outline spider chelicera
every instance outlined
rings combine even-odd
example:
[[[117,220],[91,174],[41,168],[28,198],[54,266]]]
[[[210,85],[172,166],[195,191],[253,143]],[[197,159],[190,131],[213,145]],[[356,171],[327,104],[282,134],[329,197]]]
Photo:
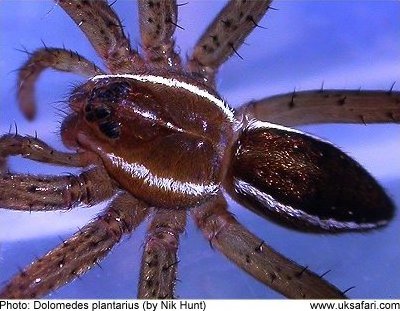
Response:
[[[118,94],[123,92],[124,91],[123,87],[124,87],[122,84],[122,89],[120,85],[117,85],[118,92],[117,92]],[[111,133],[108,131],[106,132],[112,136],[118,135],[118,133],[116,133],[113,131],[111,131]],[[294,282],[295,281],[291,281],[289,285],[289,290],[291,290],[290,287]],[[290,294],[286,294],[291,297],[295,297],[295,295]],[[105,126],[107,130],[108,128],[109,130],[109,126]],[[245,257],[246,262],[248,258],[245,255]],[[398,93],[394,93],[392,95],[394,96]],[[159,295],[163,297],[166,295]],[[301,273],[300,276],[305,274]],[[345,101],[349,99],[347,98],[346,98]],[[323,281],[319,281],[322,283],[323,283]],[[301,271],[302,270],[298,271],[300,273]],[[304,272],[307,273],[308,273],[308,271]],[[274,279],[272,275],[272,279]],[[341,98],[342,100],[344,99],[342,98]],[[86,112],[90,113],[87,111],[86,111]],[[172,267],[176,265],[171,266]],[[399,112],[394,112],[397,113]],[[116,137],[111,137],[114,138]],[[275,282],[274,280],[273,283]],[[149,82],[148,80],[147,82]],[[250,257],[249,259],[251,259]],[[40,283],[39,281],[38,283]]]

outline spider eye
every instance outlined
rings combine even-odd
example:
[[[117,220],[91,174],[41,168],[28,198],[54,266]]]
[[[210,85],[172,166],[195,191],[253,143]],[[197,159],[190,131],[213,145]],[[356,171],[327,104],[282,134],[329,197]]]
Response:
[[[95,101],[110,102],[115,102],[119,99],[124,96],[129,92],[130,88],[130,86],[128,82],[117,82],[96,88],[92,91],[92,93],[88,101],[91,102]]]
[[[104,83],[103,85],[95,87],[89,97],[84,108],[84,117],[86,121],[91,123],[95,122],[100,132],[110,139],[118,139],[121,133],[121,127],[120,123],[113,120],[112,117],[114,108],[113,104],[117,104],[129,93],[130,89],[129,83],[122,81],[123,82]]]
[[[117,139],[120,136],[121,132],[121,127],[119,123],[112,121],[105,121],[107,122],[100,123],[99,126],[100,131],[109,138],[113,139]]]
[[[90,103],[88,103],[85,107],[85,119],[89,122],[99,121],[105,119],[107,119],[111,114],[111,113],[110,109],[106,106],[97,106],[97,107]]]

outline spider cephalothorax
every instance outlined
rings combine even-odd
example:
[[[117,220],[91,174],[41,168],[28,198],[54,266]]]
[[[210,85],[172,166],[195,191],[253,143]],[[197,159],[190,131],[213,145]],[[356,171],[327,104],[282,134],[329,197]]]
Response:
[[[82,147],[99,155],[108,171],[126,189],[136,196],[145,200],[151,205],[174,209],[188,208],[201,204],[217,193],[226,170],[229,154],[232,143],[234,128],[234,115],[232,110],[213,92],[195,80],[178,74],[164,76],[154,74],[150,69],[151,74],[133,75],[110,75],[96,76],[74,92],[71,97],[71,106],[75,113],[70,116],[63,125],[62,134],[69,147]]]
[[[88,81],[73,90],[68,101],[70,110],[61,127],[62,142],[74,153],[57,152],[37,138],[8,134],[0,137],[0,161],[11,155],[22,155],[30,159],[55,164],[86,168],[80,175],[43,176],[2,173],[0,180],[0,207],[17,210],[38,211],[70,209],[82,203],[90,205],[113,198],[104,213],[12,279],[0,293],[1,298],[38,297],[46,294],[79,276],[105,256],[124,234],[129,234],[147,217],[151,218],[143,253],[139,290],[139,298],[174,298],[179,237],[184,230],[187,214],[191,215],[210,243],[241,268],[263,283],[290,298],[345,298],[344,293],[317,275],[291,261],[273,250],[239,223],[227,209],[225,196],[229,195],[257,214],[294,229],[305,231],[339,232],[368,230],[386,225],[393,215],[394,205],[375,180],[356,162],[329,143],[285,126],[303,123],[341,121],[398,122],[400,94],[395,91],[368,91],[321,90],[280,95],[249,103],[236,110],[229,107],[215,89],[215,76],[219,67],[232,55],[270,7],[271,1],[230,1],[199,40],[187,62],[183,62],[175,51],[172,36],[177,25],[177,3],[173,0],[139,0],[139,5],[143,55],[132,49],[116,14],[106,1],[58,0],[57,2],[84,32],[108,69],[104,71],[78,54],[62,49],[46,47],[33,53],[20,71],[18,95],[21,109],[27,118],[35,117],[34,84],[42,70],[48,68],[82,74],[88,77]]]

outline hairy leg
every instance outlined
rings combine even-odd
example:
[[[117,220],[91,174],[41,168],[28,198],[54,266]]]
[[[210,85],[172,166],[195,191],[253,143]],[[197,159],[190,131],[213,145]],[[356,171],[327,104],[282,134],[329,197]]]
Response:
[[[0,155],[0,174],[4,174],[2,173],[6,172],[7,166],[7,162],[6,158],[5,158]]]
[[[54,149],[39,139],[31,136],[21,136],[17,134],[7,134],[0,137],[0,159],[12,156],[20,155],[26,158],[37,161],[53,164],[75,167],[83,167],[95,164],[101,164],[100,159],[93,153],[87,151],[83,152],[73,153],[61,152]],[[0,173],[1,171],[1,162],[0,163]]]
[[[123,27],[117,15],[108,4],[106,0],[78,0],[74,1],[66,0],[57,0],[57,2],[74,21],[85,34],[98,54],[102,57],[106,65],[112,73],[132,73],[143,67],[143,61],[137,52],[132,50],[128,39],[123,32]]]
[[[142,0],[138,0],[139,9],[139,13],[141,36],[143,48],[147,59],[155,65],[158,66],[169,66],[176,67],[181,65],[180,57],[175,53],[174,48],[175,43],[172,37],[177,25],[177,17],[178,13],[176,0],[158,0],[154,1]]]
[[[234,53],[239,55],[237,51],[242,44],[244,40],[257,25],[260,20],[264,15],[272,1],[267,0],[259,1],[237,1],[233,0],[228,3],[210,25],[195,45],[193,53],[189,58],[188,67],[191,72],[199,74],[203,76],[205,81],[214,84],[214,79],[219,67]]]
[[[142,259],[141,271],[139,283],[139,291],[138,298],[143,299],[174,299],[174,289],[176,281],[176,273],[178,261],[176,252],[177,253],[179,242],[179,236],[184,230],[186,222],[186,210],[174,210],[160,209],[155,212],[154,217],[149,229]]]
[[[387,123],[391,122],[400,123],[400,92],[391,90],[387,91],[368,91],[346,90],[315,90],[311,91],[294,92],[265,98],[247,103],[240,107],[238,113],[250,119],[254,118],[260,120],[290,126],[320,123]]]
[[[0,176],[0,207],[7,209],[31,211],[66,210],[76,206],[81,203],[93,205],[111,197],[116,189],[115,185],[106,172],[103,167],[95,167],[78,175],[54,176],[42,176],[20,175],[8,173]]]
[[[42,71],[49,68],[61,71],[79,74],[86,77],[90,77],[104,73],[104,72],[93,63],[89,61],[75,52],[69,51],[64,49],[52,48],[44,48],[33,52],[28,60],[21,68],[19,72],[18,89],[18,99],[20,107],[25,117],[31,120],[35,117],[36,112],[35,95],[35,84]]]
[[[212,246],[221,252],[239,267],[266,285],[279,292],[289,298],[305,298],[309,299],[334,298],[345,298],[341,291],[318,276],[281,255],[268,246],[261,240],[255,236],[240,224],[235,219],[226,209],[226,202],[221,194],[220,197],[202,206],[194,208],[192,212],[196,222]]]
[[[127,193],[121,192],[110,204],[105,212],[50,252],[30,265],[28,268],[17,275],[6,285],[0,293],[0,298],[6,299],[13,298],[37,298],[47,294],[79,276],[83,274],[105,256],[112,248],[116,244],[120,241],[122,235],[132,232],[142,221],[147,214],[147,206]]]

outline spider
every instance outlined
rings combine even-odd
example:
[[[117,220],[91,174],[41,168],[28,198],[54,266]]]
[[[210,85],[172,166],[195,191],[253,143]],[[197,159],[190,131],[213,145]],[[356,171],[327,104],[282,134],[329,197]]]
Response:
[[[298,269],[295,274],[296,275],[297,275],[300,280],[301,286],[310,286],[312,287],[305,291],[303,290],[299,290],[298,288],[294,288],[292,287],[296,287],[295,280],[292,279],[289,283],[288,281],[287,287],[282,290],[283,289],[280,289],[281,291],[286,290],[288,290],[288,292],[284,292],[287,296],[292,297],[300,297],[296,295],[298,295],[302,296],[304,294],[308,295],[309,294],[322,295],[322,298],[323,297],[327,297],[330,295],[325,293],[323,289],[325,285],[326,290],[331,291],[329,290],[333,291],[336,296],[335,297],[341,296],[341,292],[332,287],[328,284],[326,283],[322,280],[318,278],[317,286],[323,288],[319,288],[314,292],[313,288],[314,288],[312,281],[304,280],[306,275],[310,276],[310,272],[300,267],[298,267]],[[261,249],[267,248],[266,247],[265,242],[257,245],[257,247],[254,247],[253,251],[257,250],[262,251]],[[171,297],[172,295],[172,290],[170,287],[169,290],[167,294],[160,295],[159,291],[156,296],[159,297]],[[167,270],[170,276],[174,274],[174,270],[176,265],[174,264],[170,266],[169,266]],[[199,210],[199,207],[193,206],[189,211],[195,214],[196,214],[196,210]],[[117,85],[118,94],[122,93],[124,92],[123,85],[121,90],[120,87],[122,85]],[[114,136],[119,134],[115,133],[114,130],[109,130],[112,132],[109,132],[110,136]],[[398,92],[391,92],[391,94],[390,95],[394,97],[398,96]],[[216,243],[217,237],[211,239],[211,244]],[[284,274],[288,271],[284,271],[282,274],[287,278],[290,275]],[[282,128],[278,127],[275,127],[275,130],[279,131]],[[150,291],[146,293],[150,295],[151,298],[152,291]],[[299,133],[293,132],[289,132],[294,135]],[[162,209],[162,210],[157,213],[164,213],[162,212],[166,209]],[[271,283],[276,283],[274,278],[272,276],[273,282]],[[249,259],[252,260],[252,258],[248,258],[245,256],[245,260]],[[76,272],[71,274],[75,277]],[[97,161],[97,159],[93,158],[93,161]],[[300,223],[300,227],[305,225]],[[166,290],[164,289],[166,288],[162,289],[159,288],[159,290]],[[218,245],[214,245],[214,247],[218,247]],[[273,288],[276,284],[272,284]],[[40,287],[41,282],[38,282]],[[100,79],[101,81],[101,77],[97,77]],[[89,111],[85,111],[89,113],[91,112]],[[397,114],[397,111],[393,112]],[[7,138],[9,137],[7,136],[3,136]],[[113,139],[119,139],[114,137]],[[176,213],[180,213],[177,210]],[[321,296],[315,296],[317,297],[321,297]],[[146,297],[150,297],[148,296],[143,296]],[[115,95],[113,92],[113,96]],[[344,100],[348,100],[347,98]],[[104,127],[108,128],[107,126]],[[322,292],[319,291],[322,290]],[[256,23],[258,22],[257,20]],[[293,224],[296,225],[298,224]],[[285,259],[280,259],[283,260]],[[169,294],[170,296],[167,295]]]

